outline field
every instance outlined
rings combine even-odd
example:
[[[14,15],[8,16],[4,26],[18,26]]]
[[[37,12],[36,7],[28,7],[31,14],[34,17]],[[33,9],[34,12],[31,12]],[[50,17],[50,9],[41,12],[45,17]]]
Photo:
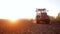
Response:
[[[34,23],[30,20],[18,20],[15,24],[11,23],[7,20],[0,20],[0,34],[60,34],[60,23],[58,22],[54,22],[50,24],[38,24]]]

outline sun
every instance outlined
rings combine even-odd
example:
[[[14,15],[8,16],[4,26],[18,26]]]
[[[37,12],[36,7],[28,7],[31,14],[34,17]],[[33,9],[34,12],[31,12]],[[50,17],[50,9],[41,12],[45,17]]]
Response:
[[[16,18],[10,18],[8,19],[12,22],[14,22],[18,19]]]

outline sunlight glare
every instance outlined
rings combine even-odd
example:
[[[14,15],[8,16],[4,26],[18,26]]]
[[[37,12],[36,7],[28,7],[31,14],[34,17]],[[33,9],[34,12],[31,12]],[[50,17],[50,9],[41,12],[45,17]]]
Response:
[[[16,22],[16,19],[10,19],[11,22]]]

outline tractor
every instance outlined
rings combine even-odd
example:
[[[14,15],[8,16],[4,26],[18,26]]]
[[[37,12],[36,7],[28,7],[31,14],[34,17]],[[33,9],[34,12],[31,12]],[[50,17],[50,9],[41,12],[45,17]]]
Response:
[[[36,9],[36,23],[39,24],[49,24],[50,20],[49,16],[48,16],[46,11],[48,11],[44,8],[42,9]]]

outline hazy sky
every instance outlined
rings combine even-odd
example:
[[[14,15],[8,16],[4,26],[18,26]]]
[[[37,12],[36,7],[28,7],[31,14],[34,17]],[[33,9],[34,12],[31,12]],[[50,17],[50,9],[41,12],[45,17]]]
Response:
[[[0,0],[0,18],[7,18],[11,19],[20,18],[34,18],[36,13],[36,11],[35,13],[36,8],[46,8],[48,11],[49,9],[48,14],[48,15],[55,16],[57,16],[58,12],[60,12],[60,0]]]

